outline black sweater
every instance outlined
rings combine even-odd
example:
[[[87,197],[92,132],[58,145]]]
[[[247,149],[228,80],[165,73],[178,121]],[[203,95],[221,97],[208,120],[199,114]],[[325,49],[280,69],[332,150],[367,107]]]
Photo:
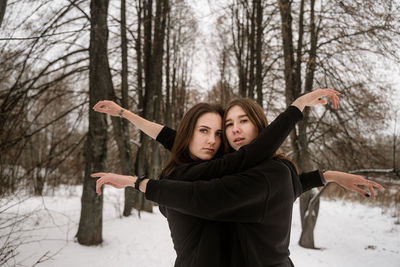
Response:
[[[257,260],[253,255],[248,257],[247,249],[256,252],[253,248],[242,245],[250,242],[242,237],[249,236],[246,231],[242,231],[242,224],[227,224],[228,229],[233,228],[236,235],[231,236],[237,244],[230,248],[226,246],[227,235],[221,243],[221,234],[224,234],[223,225],[217,222],[200,218],[233,222],[248,222],[262,224],[260,211],[269,212],[275,208],[266,205],[260,199],[267,198],[270,186],[279,192],[287,190],[291,192],[290,204],[303,190],[322,185],[318,172],[306,174],[299,176],[304,184],[302,189],[299,178],[293,169],[294,183],[290,186],[283,184],[276,186],[272,183],[266,190],[265,185],[270,183],[265,177],[273,163],[287,169],[292,167],[290,163],[286,167],[282,161],[272,160],[266,161],[281,144],[295,124],[301,117],[300,111],[294,107],[290,107],[261,132],[260,136],[252,143],[233,153],[228,154],[219,159],[203,162],[197,162],[179,167],[165,180],[159,181],[150,180],[147,186],[146,198],[171,208],[162,209],[168,220],[177,256],[175,266],[224,266],[228,264],[227,255],[232,255],[232,265],[246,262],[246,266],[253,266],[249,258]],[[165,127],[156,139],[170,149],[173,143],[175,132]],[[274,228],[273,233],[285,233],[290,229],[291,209],[283,208],[285,212],[290,211],[290,217],[287,213],[282,220],[278,218],[279,224],[285,231]],[[254,166],[259,163],[256,167],[240,174],[209,181],[189,182],[178,182],[169,180],[207,180],[231,173],[236,173]],[[281,240],[284,249],[286,243],[286,252],[278,251],[270,254],[276,258],[273,262],[279,262],[280,258],[287,259],[288,254],[287,250],[289,235],[285,241]],[[242,185],[240,175],[248,175],[256,177],[256,185],[248,181]],[[286,207],[288,202],[286,196],[285,201],[276,200],[277,207]],[[286,175],[276,171],[273,176],[279,180]],[[256,248],[263,243],[258,240],[254,244]],[[252,194],[252,186],[256,187],[257,191]],[[264,249],[273,250],[270,246],[265,245]],[[260,256],[267,255],[263,249]],[[279,238],[271,240],[272,244]],[[271,261],[274,257],[267,256]],[[238,189],[242,194],[237,194]]]

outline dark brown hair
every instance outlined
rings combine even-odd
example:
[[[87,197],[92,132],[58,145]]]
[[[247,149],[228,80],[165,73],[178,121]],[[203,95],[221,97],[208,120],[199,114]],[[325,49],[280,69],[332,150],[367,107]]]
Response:
[[[223,122],[225,126],[226,117],[230,109],[236,106],[241,107],[248,117],[251,122],[255,125],[259,135],[263,128],[268,127],[268,121],[264,112],[261,106],[254,101],[250,99],[246,98],[239,98],[235,99],[228,103],[227,107],[225,109],[225,113],[223,118]],[[288,160],[293,163],[290,159],[286,157],[282,151],[279,148],[272,156],[271,158],[279,158]],[[223,138],[225,151],[232,150],[229,145],[227,138]],[[226,131],[224,126],[223,129],[223,136],[226,136]]]
[[[196,124],[198,119],[203,115],[207,113],[215,113],[219,115],[223,118],[224,114],[223,108],[218,105],[214,105],[206,103],[198,103],[188,110],[182,119],[179,125],[177,130],[176,135],[169,159],[167,163],[160,174],[160,178],[167,176],[178,166],[188,163],[193,162],[193,158],[191,156],[189,148],[190,142],[194,133]],[[217,152],[215,156],[221,156],[224,152],[222,144]],[[224,136],[220,137],[224,140]]]

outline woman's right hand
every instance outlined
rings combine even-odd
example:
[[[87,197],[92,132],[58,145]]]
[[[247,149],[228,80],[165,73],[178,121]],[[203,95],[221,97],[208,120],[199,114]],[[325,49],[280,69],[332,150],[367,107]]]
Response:
[[[108,173],[98,172],[100,173],[95,173],[91,174],[92,179],[93,178],[99,178],[96,182],[96,191],[100,196],[101,194],[101,188],[103,184],[106,184],[120,189],[125,187],[130,186],[134,187],[134,184],[137,178],[136,176],[121,175],[113,173]]]
[[[112,116],[119,116],[120,110],[121,112],[122,107],[110,100],[105,100],[97,102],[93,108],[94,111],[111,115]]]
[[[337,91],[332,89],[326,88],[328,89],[318,89],[306,94],[301,96],[295,100],[292,104],[292,105],[297,107],[301,111],[303,111],[304,107],[307,106],[314,106],[322,104],[327,104],[327,100],[322,98],[324,97],[328,98],[332,101],[333,108],[337,109],[339,106],[339,99],[338,95],[341,94]]]
[[[368,197],[370,196],[368,192],[359,186],[362,186],[369,190],[373,198],[375,198],[374,188],[380,189],[384,189],[383,186],[373,181],[365,179],[365,178],[359,175],[351,174],[343,172],[337,171],[327,171],[322,174],[326,182],[334,182],[343,187],[347,189],[358,193],[364,196]]]

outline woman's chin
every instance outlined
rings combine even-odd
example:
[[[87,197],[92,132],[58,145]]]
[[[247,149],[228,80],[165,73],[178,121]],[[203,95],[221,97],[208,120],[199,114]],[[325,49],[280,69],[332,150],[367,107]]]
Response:
[[[240,145],[233,143],[234,144],[230,144],[231,148],[236,151],[239,150],[242,145]]]
[[[203,155],[200,157],[199,158],[204,161],[210,160],[215,156],[212,154],[207,154]]]

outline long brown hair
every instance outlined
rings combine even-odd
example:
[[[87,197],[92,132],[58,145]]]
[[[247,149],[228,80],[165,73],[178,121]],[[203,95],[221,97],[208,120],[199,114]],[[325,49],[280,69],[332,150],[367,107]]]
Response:
[[[215,113],[219,115],[223,118],[224,114],[223,108],[218,105],[214,105],[206,103],[198,103],[188,110],[182,119],[179,125],[177,130],[176,135],[169,159],[167,163],[160,174],[160,178],[163,178],[167,176],[178,166],[188,163],[193,162],[190,152],[189,148],[190,142],[194,133],[197,121],[203,114],[208,113]],[[223,154],[223,145],[221,145],[217,152],[215,156],[219,156]],[[226,139],[223,136],[222,139]]]
[[[261,106],[254,101],[250,99],[246,98],[238,98],[230,101],[225,109],[225,113],[223,118],[223,122],[226,122],[226,117],[230,109],[236,106],[241,107],[248,117],[251,122],[255,125],[259,135],[263,128],[268,127],[268,121],[264,112]],[[272,156],[271,158],[278,158],[285,159],[293,163],[290,159],[285,156],[281,149],[278,149]],[[223,138],[225,151],[230,150],[230,147],[227,138]],[[226,131],[224,126],[223,129],[223,136],[226,136]]]

